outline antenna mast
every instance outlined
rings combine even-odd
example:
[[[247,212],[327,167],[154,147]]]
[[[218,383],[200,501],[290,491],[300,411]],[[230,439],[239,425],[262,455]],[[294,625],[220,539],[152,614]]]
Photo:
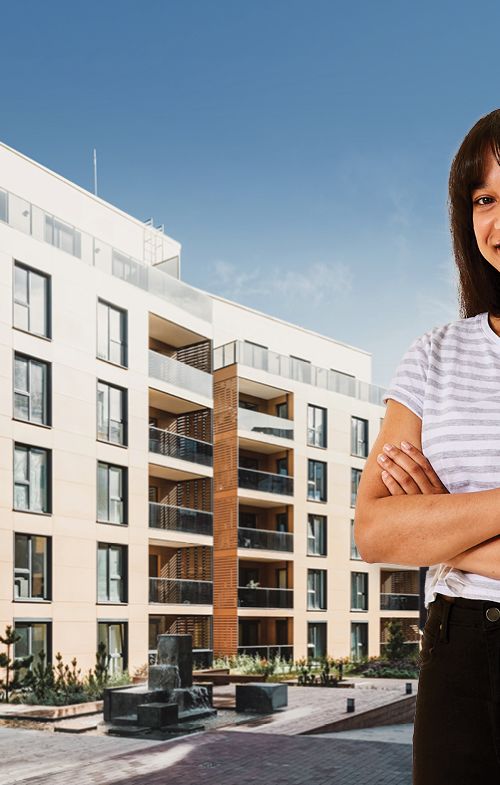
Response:
[[[94,148],[93,151],[93,162],[94,184],[94,194],[97,195],[97,157],[96,148]]]

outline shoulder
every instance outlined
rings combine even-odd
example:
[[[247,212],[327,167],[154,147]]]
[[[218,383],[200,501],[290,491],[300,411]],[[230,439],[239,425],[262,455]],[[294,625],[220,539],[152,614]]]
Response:
[[[465,337],[472,335],[481,329],[481,321],[484,314],[479,314],[474,316],[455,320],[434,327],[417,337],[413,342],[412,347],[420,348],[428,353],[432,350],[449,347],[456,344]]]

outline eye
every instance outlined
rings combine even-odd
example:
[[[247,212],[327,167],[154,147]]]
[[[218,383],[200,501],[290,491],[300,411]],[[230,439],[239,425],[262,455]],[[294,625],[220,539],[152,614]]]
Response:
[[[473,203],[482,206],[491,203],[493,200],[493,198],[488,196],[481,196],[474,200],[473,199]],[[488,201],[484,201],[482,200],[490,200]]]

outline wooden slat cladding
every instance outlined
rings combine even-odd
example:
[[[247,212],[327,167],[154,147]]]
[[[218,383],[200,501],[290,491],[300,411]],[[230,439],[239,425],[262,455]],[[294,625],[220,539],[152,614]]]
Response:
[[[214,656],[236,654],[238,645],[238,561],[237,554],[238,532],[238,448],[237,427],[238,405],[238,379],[236,373],[236,366],[232,365],[214,372],[214,416],[213,429],[214,447],[213,510],[214,514],[213,555],[214,588],[213,607],[214,622],[213,637]]]

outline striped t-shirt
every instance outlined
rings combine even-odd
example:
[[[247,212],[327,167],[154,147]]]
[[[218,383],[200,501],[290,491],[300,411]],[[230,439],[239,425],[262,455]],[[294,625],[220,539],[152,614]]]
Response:
[[[489,324],[487,311],[475,316],[458,320],[432,329],[415,340],[402,357],[383,399],[393,398],[406,406],[422,419],[422,451],[450,493],[464,493],[500,487],[500,340]],[[425,608],[435,599],[437,592],[453,596],[500,601],[500,581],[436,563],[427,570],[425,585]]]

